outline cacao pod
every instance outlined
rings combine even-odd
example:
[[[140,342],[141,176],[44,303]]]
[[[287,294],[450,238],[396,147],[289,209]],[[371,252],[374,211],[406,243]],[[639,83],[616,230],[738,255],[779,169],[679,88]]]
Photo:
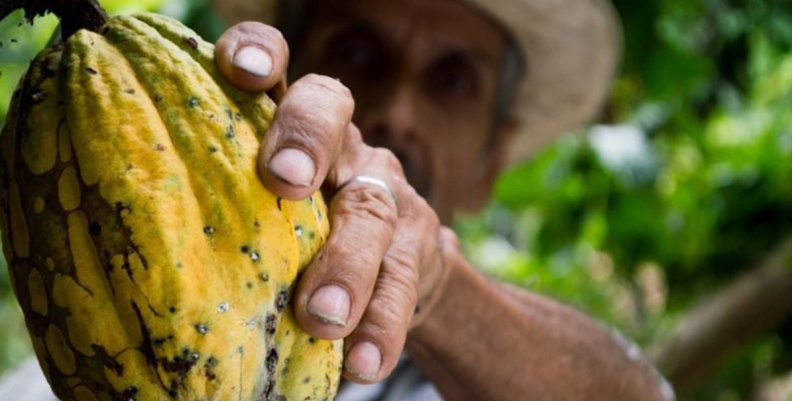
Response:
[[[342,344],[313,338],[298,327],[287,304],[296,278],[322,244],[329,230],[325,207],[320,194],[300,203],[283,200],[266,191],[257,177],[256,161],[259,144],[274,115],[275,105],[265,94],[247,94],[230,87],[220,76],[213,62],[213,46],[173,19],[153,14],[111,17],[99,31],[78,30],[60,44],[45,50],[34,60],[12,102],[12,108],[0,138],[0,167],[3,246],[12,280],[40,364],[55,394],[64,401],[267,400],[332,400],[339,382]]]

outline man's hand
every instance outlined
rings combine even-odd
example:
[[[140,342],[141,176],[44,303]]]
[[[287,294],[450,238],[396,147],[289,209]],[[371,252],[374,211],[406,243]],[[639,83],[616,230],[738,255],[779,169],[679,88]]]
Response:
[[[331,233],[326,243],[303,274],[293,298],[294,311],[299,324],[312,335],[328,339],[345,338],[345,378],[367,384],[383,379],[393,370],[403,349],[408,329],[426,314],[447,276],[443,261],[442,245],[456,250],[454,232],[441,226],[435,213],[406,181],[399,161],[389,150],[365,146],[359,131],[351,121],[355,104],[348,89],[335,79],[317,75],[309,75],[299,79],[278,96],[279,107],[259,155],[259,173],[264,184],[277,195],[291,200],[304,199],[321,189],[330,203]],[[248,22],[232,27],[222,35],[216,46],[216,63],[227,79],[241,89],[254,91],[276,89],[284,82],[288,59],[288,47],[278,30],[263,24]]]

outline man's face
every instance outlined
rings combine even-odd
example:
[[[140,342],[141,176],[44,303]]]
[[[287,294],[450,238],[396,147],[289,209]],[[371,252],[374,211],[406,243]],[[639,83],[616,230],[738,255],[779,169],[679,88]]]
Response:
[[[499,167],[504,139],[503,128],[495,126],[493,115],[498,75],[503,62],[507,39],[501,28],[460,0],[403,0],[383,1],[361,0],[325,0],[313,2],[301,45],[295,53],[292,65],[297,76],[311,71],[338,78],[351,89],[356,102],[355,120],[369,145],[390,148],[401,160],[409,181],[434,207],[443,222],[448,222],[457,208],[476,209],[488,196],[495,175]]]

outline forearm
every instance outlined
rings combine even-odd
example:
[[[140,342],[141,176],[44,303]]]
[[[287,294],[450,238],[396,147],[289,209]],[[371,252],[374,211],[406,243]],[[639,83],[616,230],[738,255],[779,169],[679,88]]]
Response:
[[[479,275],[460,258],[453,263],[442,298],[436,303],[423,322],[410,333],[407,346],[412,357],[439,389],[447,401],[487,400],[665,400],[661,382],[652,368],[636,350],[630,351],[612,334],[577,311],[546,298],[497,283]]]

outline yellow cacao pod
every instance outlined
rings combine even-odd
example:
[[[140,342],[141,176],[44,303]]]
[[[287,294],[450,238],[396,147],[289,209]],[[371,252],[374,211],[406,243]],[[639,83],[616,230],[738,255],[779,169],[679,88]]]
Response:
[[[299,203],[283,200],[266,191],[257,176],[256,161],[259,144],[273,117],[276,105],[264,94],[248,94],[233,89],[220,77],[213,60],[214,47],[174,20],[153,14],[113,17],[97,32],[81,30],[36,57],[15,95],[9,117],[0,137],[0,167],[3,246],[14,286],[40,364],[55,394],[64,401],[167,401],[332,400],[339,382],[342,344],[313,338],[298,327],[288,304],[295,280],[329,233],[326,209],[320,195]]]

